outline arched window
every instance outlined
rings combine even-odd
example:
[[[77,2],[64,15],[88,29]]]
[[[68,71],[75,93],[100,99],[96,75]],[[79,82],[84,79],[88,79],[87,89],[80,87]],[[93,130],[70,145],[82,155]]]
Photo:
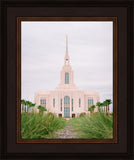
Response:
[[[88,98],[88,110],[90,107],[90,100]]]
[[[79,107],[81,107],[81,99],[79,99]]]
[[[53,99],[53,107],[55,107],[55,99]]]
[[[61,100],[61,112],[62,110],[62,98]]]
[[[64,117],[66,118],[70,118],[70,97],[69,96],[65,96],[64,99]]]
[[[72,100],[72,112],[73,110],[73,98]]]
[[[65,75],[65,84],[69,84],[69,73],[66,72]]]
[[[70,104],[70,97],[69,96],[65,96],[64,99],[64,104]]]

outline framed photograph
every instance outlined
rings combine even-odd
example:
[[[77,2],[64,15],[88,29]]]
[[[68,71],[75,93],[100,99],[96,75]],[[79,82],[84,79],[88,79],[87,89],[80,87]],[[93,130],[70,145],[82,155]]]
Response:
[[[5,74],[2,76],[1,91],[2,106],[1,110],[2,122],[1,152],[3,158],[19,157],[36,158],[78,158],[108,158],[112,156],[114,158],[126,157],[132,159],[133,155],[132,146],[132,140],[133,136],[132,131],[133,121],[132,108],[133,104],[132,100],[132,67],[133,62],[132,55],[132,15],[133,7],[132,2],[122,1],[116,2],[111,2],[108,0],[105,2],[81,2],[77,3],[73,1],[69,2],[63,2],[57,1],[52,3],[45,1],[38,2],[36,1],[17,1],[3,2],[2,14],[2,27],[3,31],[2,48],[2,72]]]
[[[117,143],[117,61],[117,17],[38,17],[17,17],[17,41],[21,46],[17,45],[17,82],[19,87],[17,89],[17,97],[18,101],[17,106],[17,142],[20,143],[73,143]],[[61,42],[62,43],[63,53],[57,49]],[[74,60],[74,68],[79,73],[75,75],[72,68],[73,62]],[[73,59],[72,62],[69,52],[69,46],[73,49],[71,54]],[[75,79],[81,87],[81,91],[74,81]],[[72,42],[76,47],[74,48],[70,43]],[[69,34],[72,40],[68,40]],[[56,84],[60,80],[59,84],[56,88]],[[59,68],[60,75],[57,73]],[[63,43],[65,40],[65,46]]]

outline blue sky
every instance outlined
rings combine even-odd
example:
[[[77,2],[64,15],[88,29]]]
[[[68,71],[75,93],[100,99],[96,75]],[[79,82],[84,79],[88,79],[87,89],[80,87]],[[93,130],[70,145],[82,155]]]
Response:
[[[71,22],[40,22],[35,21],[31,22],[25,21],[21,23],[21,61],[21,98],[34,102],[34,93],[40,90],[54,90],[60,82],[60,72],[64,63],[64,59],[66,47],[66,35],[68,35],[68,47],[71,64],[72,68],[74,71],[74,83],[78,86],[80,90],[94,90],[100,92],[100,101],[107,99],[113,99],[113,49],[113,23],[110,21]],[[112,104],[110,109],[112,112]]]

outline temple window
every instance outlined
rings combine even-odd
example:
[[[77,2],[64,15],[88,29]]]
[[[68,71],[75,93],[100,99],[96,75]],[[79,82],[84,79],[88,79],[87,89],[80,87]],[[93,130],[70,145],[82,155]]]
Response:
[[[61,100],[61,108],[62,106],[62,98]]]
[[[88,109],[92,104],[93,106],[93,99],[88,99]]]
[[[73,98],[72,100],[72,108],[73,106]]]
[[[69,96],[65,96],[64,99],[64,104],[70,104],[70,97]]]
[[[93,105],[93,99],[90,99],[90,104]]]
[[[55,99],[53,99],[53,107],[55,107]]]
[[[81,107],[81,99],[79,99],[79,107]]]
[[[72,112],[73,110],[73,98],[72,100]]]
[[[66,72],[65,75],[65,84],[69,84],[69,73]]]
[[[90,100],[88,98],[88,110],[90,106]]]
[[[40,104],[46,104],[46,99],[41,99],[40,102]]]

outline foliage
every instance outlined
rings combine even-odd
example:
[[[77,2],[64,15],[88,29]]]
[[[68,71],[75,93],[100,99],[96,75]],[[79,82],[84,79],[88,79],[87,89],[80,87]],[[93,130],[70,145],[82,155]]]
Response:
[[[73,119],[71,119],[69,120],[71,125],[72,125],[75,131],[78,132],[80,138],[95,139],[109,139],[113,138],[113,116],[111,115],[108,116],[107,114],[100,112],[96,113],[90,115],[92,116],[86,115],[86,116]]]
[[[100,104],[102,103],[98,102],[97,101],[96,106],[100,107],[102,105]]]
[[[66,120],[65,119],[56,117],[54,114],[46,114],[30,113],[22,113],[21,116],[21,138],[24,139],[42,139],[51,138],[56,131],[64,128],[66,124]]]
[[[22,108],[25,108],[25,113],[26,111],[26,105],[28,108],[28,112],[29,110],[29,108],[34,107],[35,107],[36,104],[33,103],[29,101],[27,101],[23,99],[21,100]],[[24,110],[23,109],[23,111],[24,111]]]
[[[46,111],[48,110],[44,107],[40,105],[39,104],[38,108],[40,112]]]
[[[94,111],[95,105],[93,105],[88,109],[89,112],[90,110],[92,114]]]
[[[98,106],[98,111],[100,112],[101,103],[99,101],[98,103],[97,101],[96,106]]]
[[[100,113],[100,111],[108,113],[109,116],[109,106],[112,102],[111,99],[105,99],[107,100],[103,101],[103,103],[99,102],[96,103],[96,107],[97,105]]]
[[[83,117],[87,114],[85,112],[82,112],[79,117]]]

